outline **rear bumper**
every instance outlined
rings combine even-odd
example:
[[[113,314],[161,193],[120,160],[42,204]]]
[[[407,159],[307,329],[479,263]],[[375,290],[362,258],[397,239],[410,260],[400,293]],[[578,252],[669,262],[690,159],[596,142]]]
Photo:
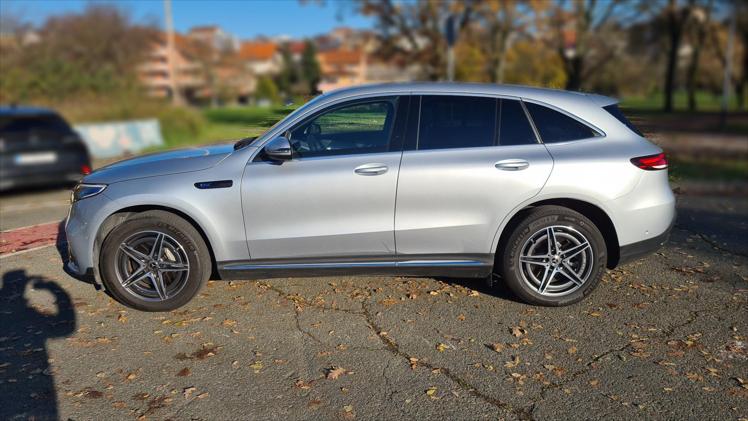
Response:
[[[674,217],[668,228],[661,234],[646,240],[626,245],[620,247],[618,265],[622,265],[646,256],[655,252],[668,241],[671,232],[675,222],[675,218]]]
[[[78,182],[84,176],[81,172],[79,166],[68,169],[62,169],[53,171],[38,173],[8,173],[0,175],[0,191],[8,190],[16,188],[43,186],[59,185]]]

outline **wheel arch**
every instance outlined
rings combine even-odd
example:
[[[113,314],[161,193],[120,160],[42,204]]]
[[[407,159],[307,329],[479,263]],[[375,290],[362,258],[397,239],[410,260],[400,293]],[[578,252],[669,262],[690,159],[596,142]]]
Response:
[[[500,233],[497,244],[494,250],[496,258],[498,260],[499,253],[505,246],[514,229],[525,216],[529,210],[540,206],[552,205],[564,207],[578,212],[591,220],[600,231],[605,242],[608,256],[606,266],[611,269],[616,267],[620,259],[620,247],[617,232],[614,224],[607,212],[600,207],[587,201],[579,199],[563,198],[550,198],[536,201],[525,205],[518,209],[504,225]],[[496,260],[495,267],[501,267]]]
[[[197,221],[197,220],[181,210],[166,206],[160,205],[138,205],[121,208],[109,214],[100,225],[94,240],[93,255],[94,268],[96,278],[100,280],[100,274],[98,270],[99,253],[103,242],[111,231],[118,225],[133,216],[148,211],[161,211],[173,214],[183,219],[195,228],[204,241],[209,252],[211,263],[211,279],[217,279],[218,275],[216,260],[212,244],[206,231]]]

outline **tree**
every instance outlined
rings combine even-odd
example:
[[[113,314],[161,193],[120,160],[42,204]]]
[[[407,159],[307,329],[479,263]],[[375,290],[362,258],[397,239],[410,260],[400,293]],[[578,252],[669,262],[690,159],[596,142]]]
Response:
[[[272,103],[276,103],[279,97],[278,88],[272,78],[265,76],[259,78],[255,92],[255,97],[260,100],[266,100]]]
[[[304,48],[302,53],[300,67],[301,77],[306,83],[308,87],[308,94],[315,94],[318,92],[317,87],[321,78],[321,71],[320,66],[317,60],[317,51],[313,42],[306,40],[304,43]]]
[[[422,66],[423,77],[429,80],[446,79],[446,41],[444,37],[444,22],[451,13],[459,16],[459,26],[458,31],[463,32],[470,22],[473,1],[445,0],[421,0],[414,2],[396,2],[392,0],[359,0],[357,4],[358,9],[363,15],[373,17],[380,46],[378,53],[382,58],[390,60],[401,59],[418,63]]]
[[[38,100],[45,102],[52,100],[67,99],[84,94],[97,95],[139,89],[137,81],[137,64],[142,62],[157,34],[153,28],[132,24],[126,13],[110,5],[91,4],[81,14],[69,14],[51,18],[36,32],[38,39],[34,42],[22,42],[19,48],[7,48],[3,45],[0,78],[0,97],[1,101]]]
[[[540,11],[548,4],[544,2],[521,0],[516,1],[494,0],[488,0],[474,3],[475,18],[481,25],[480,29],[483,35],[478,41],[483,50],[489,64],[488,72],[490,82],[501,83],[504,78],[506,56],[509,49],[519,35],[529,32]]]
[[[686,84],[688,100],[688,107],[689,111],[695,111],[697,107],[696,99],[697,81],[701,53],[708,33],[711,29],[711,16],[714,0],[705,0],[702,5],[692,0],[692,5],[693,9],[691,13],[690,38],[691,54],[686,76]]]
[[[625,6],[634,10],[639,6],[632,2],[625,2],[621,0],[600,1],[596,0],[573,0],[569,6],[565,0],[558,0],[551,10],[548,22],[553,30],[551,41],[562,61],[566,79],[566,90],[579,90],[587,78],[609,62],[621,49],[616,43],[617,39],[608,35],[608,30],[626,20],[626,16],[622,12]]]
[[[667,56],[664,85],[664,99],[663,110],[667,112],[673,111],[673,101],[678,61],[678,55],[681,45],[685,26],[692,12],[692,4],[686,5],[680,5],[678,0],[668,0],[667,6],[663,10],[667,31],[668,39]]]
[[[294,60],[288,43],[285,43],[281,46],[280,50],[282,62],[282,66],[277,78],[277,88],[285,95],[290,95],[294,87],[299,81],[299,74],[298,67]]]

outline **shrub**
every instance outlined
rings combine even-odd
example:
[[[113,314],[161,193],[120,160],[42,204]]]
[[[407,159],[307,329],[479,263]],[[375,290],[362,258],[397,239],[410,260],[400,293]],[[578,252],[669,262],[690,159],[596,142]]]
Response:
[[[162,133],[166,146],[175,146],[193,141],[199,137],[204,131],[206,125],[203,116],[197,111],[192,109],[181,107],[173,107],[169,106],[162,109],[157,116],[161,126]]]

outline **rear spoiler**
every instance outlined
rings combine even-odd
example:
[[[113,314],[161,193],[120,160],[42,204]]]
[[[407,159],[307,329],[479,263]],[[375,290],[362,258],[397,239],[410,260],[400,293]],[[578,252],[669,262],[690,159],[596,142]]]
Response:
[[[611,105],[619,103],[618,99],[606,96],[595,94],[585,94],[588,98],[601,107],[605,107]]]

